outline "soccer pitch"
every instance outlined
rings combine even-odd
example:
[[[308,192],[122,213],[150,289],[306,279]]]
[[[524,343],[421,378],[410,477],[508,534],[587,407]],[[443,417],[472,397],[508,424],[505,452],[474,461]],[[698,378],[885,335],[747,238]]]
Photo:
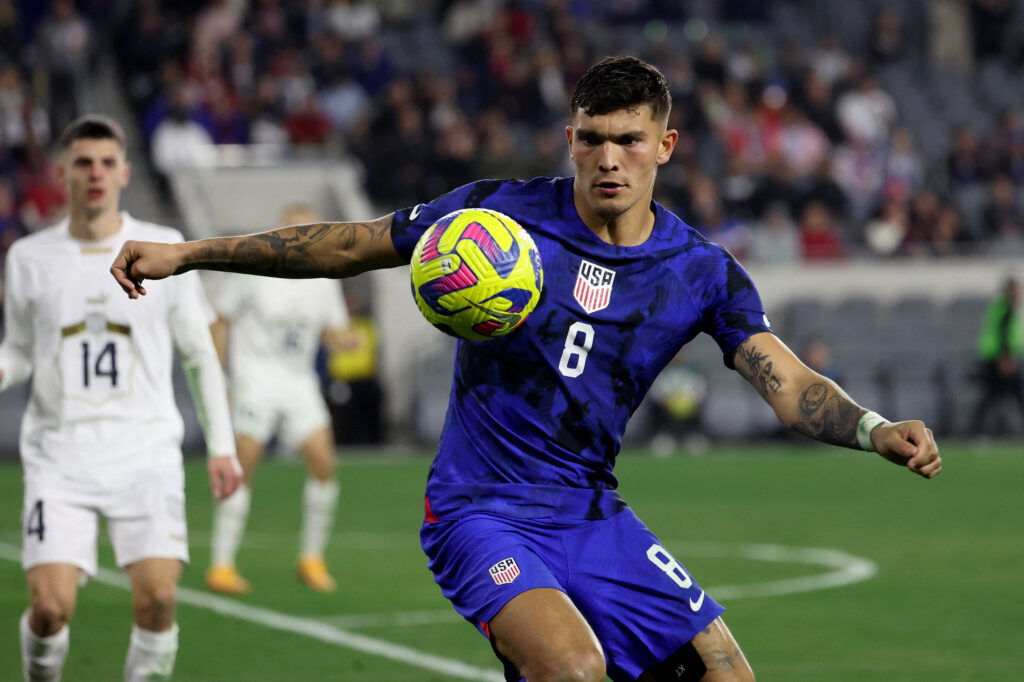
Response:
[[[918,478],[869,454],[803,445],[768,445],[717,449],[707,456],[658,459],[641,452],[621,454],[618,468],[623,496],[710,593],[727,606],[726,619],[762,681],[1008,681],[1024,679],[1024,655],[1019,644],[1024,623],[1024,444],[943,444],[944,473],[932,482]],[[396,681],[501,680],[500,670],[486,641],[452,611],[433,582],[417,542],[428,459],[341,452],[341,507],[327,557],[341,588],[327,597],[304,589],[294,575],[303,467],[291,462],[266,462],[257,475],[249,532],[239,556],[240,569],[254,584],[253,594],[240,599],[213,596],[202,588],[207,563],[211,504],[202,460],[188,460],[188,506],[193,564],[184,573],[179,611],[181,635],[176,680],[321,680]],[[65,680],[120,680],[131,620],[130,602],[105,541],[101,548],[102,574],[80,592]],[[0,680],[21,679],[16,619],[27,601],[17,553],[22,486],[19,466],[0,465],[0,611],[7,654],[0,656]]]

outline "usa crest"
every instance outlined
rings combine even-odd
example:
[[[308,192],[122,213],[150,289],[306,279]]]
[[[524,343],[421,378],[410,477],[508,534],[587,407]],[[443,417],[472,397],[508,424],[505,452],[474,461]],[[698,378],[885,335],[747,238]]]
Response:
[[[500,561],[491,566],[489,570],[490,575],[495,584],[500,585],[511,583],[519,576],[521,572],[514,559],[511,557]]]
[[[615,271],[582,259],[574,289],[574,297],[586,313],[591,314],[609,306],[615,275]]]

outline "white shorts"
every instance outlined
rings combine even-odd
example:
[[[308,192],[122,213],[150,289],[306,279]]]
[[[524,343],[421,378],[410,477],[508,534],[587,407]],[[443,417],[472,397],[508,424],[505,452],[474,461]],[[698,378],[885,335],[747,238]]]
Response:
[[[318,384],[305,381],[293,382],[286,386],[262,387],[235,384],[232,391],[233,413],[233,424],[236,435],[244,435],[265,446],[275,433],[279,436],[282,446],[288,450],[297,450],[314,432],[330,425],[330,417]]]
[[[131,486],[117,490],[85,491],[70,487],[51,477],[27,476],[22,516],[22,565],[25,570],[40,564],[63,563],[75,565],[89,575],[94,575],[97,567],[97,543],[100,517],[104,517],[119,569],[145,558],[172,558],[187,563],[189,558],[184,496],[184,473],[180,470],[163,473],[142,472]]]

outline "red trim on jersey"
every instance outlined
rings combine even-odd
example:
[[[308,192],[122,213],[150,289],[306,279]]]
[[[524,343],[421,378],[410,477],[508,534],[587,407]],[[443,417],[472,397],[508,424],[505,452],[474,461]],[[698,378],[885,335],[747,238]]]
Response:
[[[487,638],[490,638],[490,633],[489,624],[481,621],[479,625],[481,629]]]
[[[429,523],[438,522],[439,518],[434,515],[431,509],[429,498],[425,497],[424,500],[424,520]]]

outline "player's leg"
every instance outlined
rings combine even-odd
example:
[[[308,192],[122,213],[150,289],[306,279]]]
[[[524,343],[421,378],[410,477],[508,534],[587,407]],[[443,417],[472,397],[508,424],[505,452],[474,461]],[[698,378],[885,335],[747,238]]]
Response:
[[[22,614],[19,625],[24,678],[31,681],[59,680],[68,654],[70,643],[70,621],[74,613],[81,570],[78,566],[64,563],[49,563],[30,567],[26,574],[30,598],[30,607]]]
[[[324,557],[326,545],[334,523],[339,492],[339,487],[336,477],[336,455],[330,419],[315,374],[294,382],[287,397],[287,404],[282,406],[284,416],[281,423],[281,438],[286,446],[297,447],[303,454],[309,473],[304,485],[302,500],[302,527],[300,532],[298,574],[300,580],[313,590],[329,593],[336,589],[336,583],[328,570]]]
[[[568,593],[594,631],[608,654],[608,675],[614,680],[641,680],[645,682],[751,682],[754,678],[751,669],[721,617],[723,610],[687,570],[642,523],[631,510],[627,509],[564,536],[568,562],[573,568]]]
[[[214,511],[211,545],[211,564],[206,573],[206,583],[212,591],[227,594],[244,594],[250,592],[251,586],[236,570],[236,555],[244,534],[251,506],[251,486],[255,471],[264,454],[264,443],[270,434],[259,433],[255,437],[242,429],[255,430],[254,420],[240,419],[236,410],[236,447],[238,459],[243,470],[243,482],[234,494],[216,504]]]
[[[26,475],[22,518],[22,565],[25,570],[31,605],[22,615],[20,625],[20,638],[25,677],[30,680],[59,680],[68,653],[70,641],[70,621],[74,613],[79,581],[83,574],[93,574],[96,569],[96,548],[98,532],[98,516],[93,507],[91,497],[80,492],[64,488],[60,483],[39,475]]]
[[[507,677],[517,680],[516,673],[529,682],[558,681],[600,681],[605,679],[605,656],[596,636],[580,612],[563,591],[550,588],[538,588],[521,593],[508,602],[488,624],[494,648],[506,663]]]
[[[688,650],[691,655],[695,654],[701,658],[700,667],[705,670],[702,676],[693,678],[702,682],[751,682],[755,680],[754,674],[742,651],[720,616],[691,640],[692,650]],[[691,679],[682,676],[685,672],[685,668],[681,669],[685,654],[681,654],[679,658],[680,662],[674,666],[663,666],[660,678],[657,672],[646,672],[638,678],[638,682],[665,682]]]
[[[304,485],[302,505],[302,526],[300,540],[299,576],[302,581],[313,590],[328,592],[336,590],[336,582],[328,572],[324,558],[325,548],[334,524],[339,493],[339,485],[335,475],[336,463],[333,436],[328,426],[322,426],[314,431],[303,443],[301,449],[308,467],[309,474]]]
[[[146,558],[125,566],[125,570],[131,582],[134,621],[125,666],[125,681],[134,682],[171,679],[178,646],[178,627],[175,621],[176,611],[176,587],[182,571],[182,563],[179,559],[161,558]]]

